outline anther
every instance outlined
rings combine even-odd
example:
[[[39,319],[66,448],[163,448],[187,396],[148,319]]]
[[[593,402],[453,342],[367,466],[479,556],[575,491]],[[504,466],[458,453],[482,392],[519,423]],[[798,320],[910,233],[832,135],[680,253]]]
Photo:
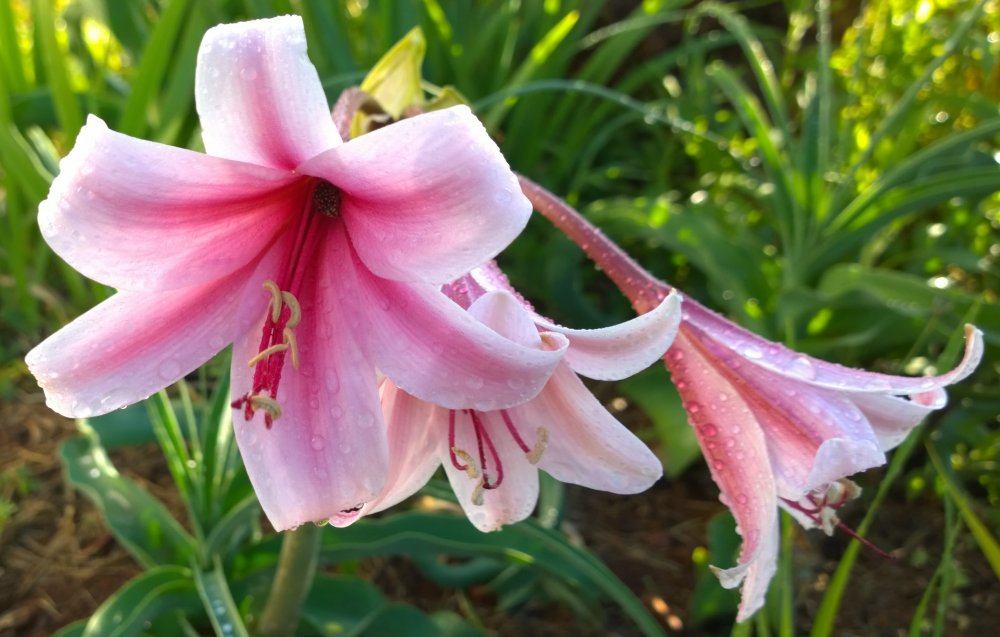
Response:
[[[299,365],[299,356],[297,342],[291,327],[287,326],[283,330],[284,343],[289,351],[293,368],[298,369]]]
[[[534,446],[527,456],[528,461],[532,464],[537,464],[540,460],[547,447],[548,441],[548,431],[543,427],[539,427],[536,434],[536,441]]]
[[[484,480],[480,480],[477,484],[472,493],[471,498],[472,503],[476,506],[482,506],[484,499]]]
[[[258,363],[275,353],[290,349],[288,343],[278,343],[267,348],[261,351],[248,361],[248,366],[253,367]],[[295,353],[293,353],[293,365],[295,358],[297,358]]]
[[[283,294],[278,285],[273,280],[267,280],[263,282],[263,286],[272,296],[270,307],[271,307],[271,318],[272,322],[277,323],[279,320],[281,315]]]
[[[301,307],[294,295],[286,291],[281,291],[280,296],[285,305],[289,308],[290,314],[288,321],[286,323],[286,327],[290,328],[294,328],[300,323],[302,316]]]
[[[272,420],[276,420],[282,416],[282,409],[279,403],[274,399],[263,395],[257,394],[251,396],[249,400],[253,410],[261,409],[267,412],[267,414]]]
[[[465,466],[461,467],[455,466],[465,471],[470,479],[475,479],[478,477],[479,473],[472,455],[465,451],[454,446],[451,450],[453,455],[463,461]]]

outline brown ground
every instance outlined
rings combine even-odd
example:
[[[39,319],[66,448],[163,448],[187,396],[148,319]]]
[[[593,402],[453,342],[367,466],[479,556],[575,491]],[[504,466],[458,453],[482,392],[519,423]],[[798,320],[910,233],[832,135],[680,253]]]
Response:
[[[17,507],[0,530],[0,637],[42,637],[73,620],[84,617],[122,583],[140,571],[108,533],[93,506],[65,484],[55,449],[61,439],[73,433],[73,423],[46,410],[39,393],[20,393],[0,406],[0,501],[13,501]],[[571,488],[568,495],[567,527],[595,552],[672,628],[671,634],[702,636],[728,634],[728,627],[692,627],[687,608],[693,585],[692,551],[705,543],[707,520],[721,509],[715,490],[702,467],[694,467],[680,481],[659,484],[644,495],[623,497]],[[886,504],[870,537],[878,545],[896,550],[898,560],[887,562],[868,552],[861,555],[834,634],[843,636],[890,637],[905,635],[911,616],[937,564],[942,538],[942,514],[935,500],[906,504],[894,499]],[[513,612],[498,612],[488,591],[475,588],[461,595],[432,585],[405,559],[372,560],[363,568],[389,596],[432,610],[445,608],[468,613],[470,608],[494,635],[566,636],[639,635],[638,630],[609,608],[604,626],[581,624],[568,609],[550,605],[529,604]],[[960,585],[950,602],[946,636],[967,637],[994,634],[1000,623],[1000,586],[967,533],[959,544],[956,562]],[[795,544],[799,635],[806,632],[824,586],[846,542],[841,536],[830,539],[815,533],[800,533]],[[157,448],[144,446],[113,454],[118,467],[170,504],[178,505]],[[856,524],[862,513],[861,505],[846,511],[845,522]]]

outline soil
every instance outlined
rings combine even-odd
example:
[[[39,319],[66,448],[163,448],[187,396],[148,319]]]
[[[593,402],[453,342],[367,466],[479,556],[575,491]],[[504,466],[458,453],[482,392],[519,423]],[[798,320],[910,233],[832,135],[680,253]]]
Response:
[[[140,569],[110,535],[93,505],[66,484],[57,455],[58,442],[74,433],[74,424],[46,410],[40,392],[22,391],[0,405],[0,501],[14,502],[14,509],[0,529],[0,637],[42,637],[70,622],[84,617]],[[692,552],[706,543],[707,522],[723,509],[705,467],[697,465],[673,482],[662,481],[646,493],[626,498],[569,487],[564,529],[595,553],[659,616],[670,634],[693,636],[728,635],[729,625],[695,626],[688,609],[695,581]],[[896,559],[888,561],[867,550],[859,558],[833,634],[848,637],[890,637],[907,634],[912,615],[935,570],[944,533],[941,505],[933,499],[908,503],[889,498],[869,539],[879,546],[891,549]],[[509,611],[497,610],[495,597],[483,586],[460,591],[439,588],[424,578],[410,561],[398,557],[367,561],[361,569],[390,597],[430,610],[450,609],[473,619],[494,635],[558,636],[640,635],[639,630],[609,604],[600,625],[579,619],[565,605],[531,602]],[[954,557],[959,583],[949,602],[944,634],[959,637],[993,634],[1000,622],[1000,585],[967,532],[963,534]],[[798,634],[807,632],[829,577],[848,541],[842,534],[829,539],[817,532],[798,532],[795,539],[795,567]],[[140,445],[112,454],[118,468],[174,508],[181,509],[157,447]],[[855,503],[843,515],[846,524],[859,523],[864,503]],[[868,475],[865,482],[874,485],[878,475]]]

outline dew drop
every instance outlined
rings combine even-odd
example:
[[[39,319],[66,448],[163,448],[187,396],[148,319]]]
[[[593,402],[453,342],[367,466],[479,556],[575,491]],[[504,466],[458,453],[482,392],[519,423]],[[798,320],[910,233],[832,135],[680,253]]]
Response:
[[[315,435],[311,437],[310,442],[312,448],[317,451],[322,451],[325,447],[325,439],[321,436]]]
[[[705,436],[710,437],[715,437],[718,433],[718,428],[713,424],[707,424],[702,427],[702,431]]]
[[[466,386],[471,389],[475,390],[480,389],[484,386],[484,382],[482,378],[474,376],[466,379]]]
[[[739,349],[740,353],[747,358],[756,360],[762,358],[764,354],[760,347],[753,343],[745,343]]]
[[[811,380],[816,377],[816,371],[810,360],[805,355],[800,355],[791,361],[787,369],[788,372],[802,379]]]
[[[688,412],[693,415],[699,413],[701,410],[701,406],[699,403],[691,401],[686,406]]]

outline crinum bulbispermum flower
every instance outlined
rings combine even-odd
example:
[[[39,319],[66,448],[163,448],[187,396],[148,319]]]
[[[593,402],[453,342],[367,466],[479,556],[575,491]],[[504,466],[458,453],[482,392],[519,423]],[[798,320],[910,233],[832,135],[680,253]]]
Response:
[[[197,60],[196,97],[207,155],[112,133],[98,118],[90,117],[38,214],[43,236],[59,255],[87,276],[120,291],[30,351],[26,361],[46,393],[48,405],[62,415],[82,417],[104,413],[143,398],[187,374],[234,342],[231,382],[236,435],[249,474],[266,514],[278,530],[324,519],[376,496],[386,476],[387,449],[377,392],[376,367],[412,394],[459,409],[473,407],[485,396],[496,405],[515,405],[541,390],[567,345],[555,334],[546,350],[520,346],[480,324],[440,293],[439,286],[492,257],[521,231],[531,211],[506,163],[478,121],[465,106],[418,116],[344,143],[333,124],[318,76],[308,59],[301,18],[285,17],[214,27],[206,33]]]
[[[736,567],[715,570],[724,586],[731,588],[743,584],[738,620],[747,618],[763,605],[768,584],[775,572],[780,532],[778,506],[787,510],[807,528],[818,527],[831,534],[836,522],[836,510],[861,492],[845,477],[886,463],[885,452],[896,446],[930,412],[946,405],[944,387],[967,377],[982,358],[982,333],[970,326],[966,328],[966,352],[960,364],[948,373],[937,377],[909,378],[851,369],[809,357],[762,338],[730,322],[687,298],[679,334],[665,358],[724,503],[732,510],[744,543]]]
[[[691,299],[684,299],[682,324],[665,360],[680,394],[723,502],[732,510],[744,542],[735,568],[715,570],[725,587],[743,586],[738,620],[746,619],[763,605],[767,587],[775,572],[779,539],[778,507],[784,508],[806,527],[817,526],[830,533],[836,523],[836,510],[860,492],[846,477],[886,462],[885,452],[898,445],[928,413],[946,406],[944,387],[961,381],[974,371],[983,354],[982,332],[966,325],[964,358],[954,370],[936,377],[910,378],[851,369],[809,357],[762,338],[738,326]],[[624,292],[639,314],[649,312],[676,289],[654,278],[569,205],[522,176],[521,185],[534,207],[582,248]]]
[[[523,404],[507,408],[485,405],[472,409],[453,409],[416,398],[387,380],[380,389],[390,448],[389,479],[380,495],[357,511],[332,518],[333,525],[350,524],[356,517],[380,511],[411,495],[426,483],[438,466],[442,464],[467,518],[481,531],[491,531],[527,517],[534,510],[538,495],[539,468],[561,481],[619,494],[637,493],[650,487],[662,474],[662,464],[646,446],[608,412],[577,377],[577,373],[597,379],[615,380],[630,376],[658,360],[674,338],[680,319],[679,295],[671,295],[650,312],[625,323],[597,330],[574,330],[559,326],[535,314],[492,263],[477,269],[445,288],[449,296],[485,325],[526,346],[544,349],[553,332],[565,335],[570,344],[565,357],[539,394]]]

